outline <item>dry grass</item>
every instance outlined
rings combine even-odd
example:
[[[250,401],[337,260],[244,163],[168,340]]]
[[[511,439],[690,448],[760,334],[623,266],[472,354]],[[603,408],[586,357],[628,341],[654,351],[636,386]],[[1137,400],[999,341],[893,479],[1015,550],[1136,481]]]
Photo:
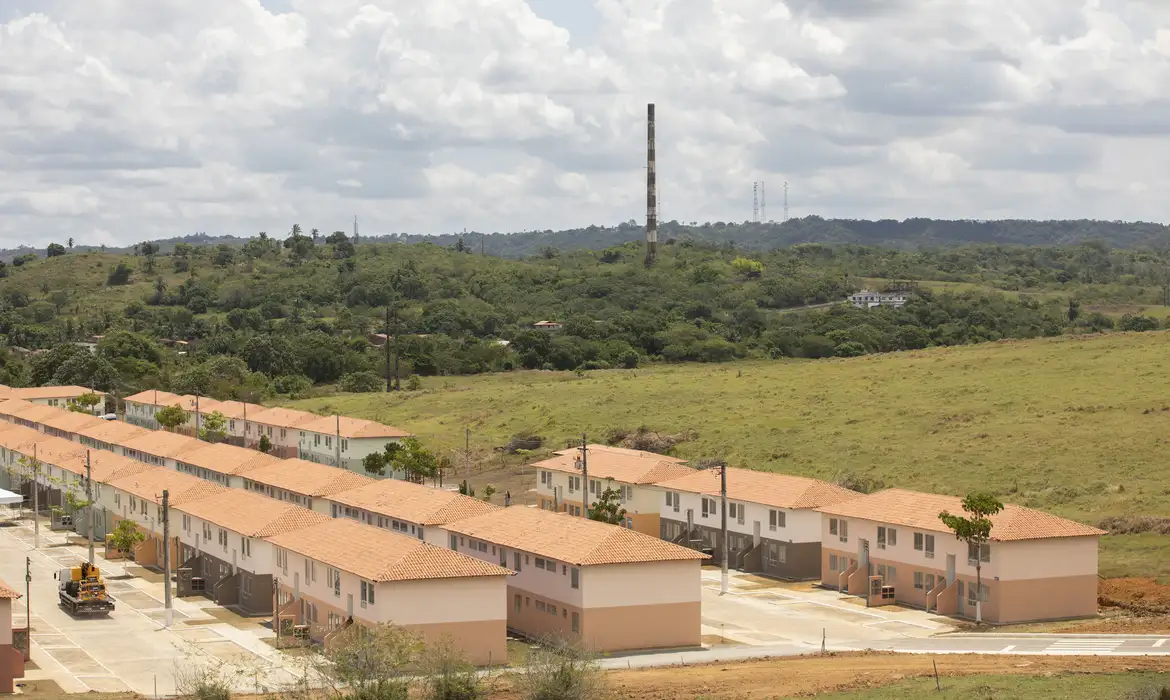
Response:
[[[1008,500],[1095,524],[1108,515],[1164,515],[1170,511],[1170,471],[1164,462],[1170,426],[1170,334],[1156,332],[1004,342],[839,360],[751,362],[723,365],[674,365],[627,371],[598,371],[584,375],[536,371],[469,377],[423,379],[423,391],[398,394],[340,395],[294,403],[298,407],[368,417],[407,427],[444,452],[462,447],[464,426],[472,428],[472,448],[485,457],[519,431],[530,430],[545,437],[552,450],[584,432],[600,437],[611,429],[643,426],[669,434],[695,430],[695,439],[679,444],[674,452],[688,458],[724,457],[733,465],[834,479],[845,473],[876,478],[892,485],[961,495],[973,489],[990,489]],[[1145,533],[1107,536],[1102,551],[1102,574],[1170,576],[1170,544],[1164,536]]]

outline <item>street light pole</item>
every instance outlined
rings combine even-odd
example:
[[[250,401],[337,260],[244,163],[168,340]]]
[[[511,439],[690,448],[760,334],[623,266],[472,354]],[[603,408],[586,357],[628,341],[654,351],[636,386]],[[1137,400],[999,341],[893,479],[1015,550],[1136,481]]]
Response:
[[[164,597],[165,613],[165,627],[170,628],[173,622],[171,579],[171,546],[169,526],[169,492],[165,488],[162,492],[162,510],[164,543],[163,560],[165,593]]]
[[[719,471],[721,480],[720,490],[721,498],[721,550],[721,582],[720,595],[726,594],[728,590],[728,581],[729,577],[728,566],[729,549],[728,542],[728,537],[727,469],[726,462],[720,462],[717,467]]]
[[[26,574],[25,578],[26,586],[26,645],[25,654],[27,658],[31,659],[31,618],[32,614],[31,607],[31,558],[26,556]]]
[[[91,464],[90,450],[86,450],[86,496],[87,502],[86,509],[88,552],[88,561],[91,566],[94,566],[94,519],[92,487]]]

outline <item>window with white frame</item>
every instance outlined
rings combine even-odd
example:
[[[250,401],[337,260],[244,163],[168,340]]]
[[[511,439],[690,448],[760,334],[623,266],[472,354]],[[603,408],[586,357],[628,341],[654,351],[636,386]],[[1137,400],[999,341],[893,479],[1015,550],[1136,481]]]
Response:
[[[769,530],[774,531],[780,528],[786,527],[786,512],[778,510],[769,510]]]
[[[375,602],[374,584],[366,581],[361,581],[361,607],[367,607],[367,605],[373,605]]]
[[[976,566],[977,562],[990,563],[990,543],[984,543],[980,545],[975,543],[968,543],[968,562],[970,566]]]
[[[245,536],[241,536],[241,553],[243,557],[250,557],[250,539]]]
[[[838,519],[834,518],[829,518],[829,535],[838,535],[839,529],[839,523]]]

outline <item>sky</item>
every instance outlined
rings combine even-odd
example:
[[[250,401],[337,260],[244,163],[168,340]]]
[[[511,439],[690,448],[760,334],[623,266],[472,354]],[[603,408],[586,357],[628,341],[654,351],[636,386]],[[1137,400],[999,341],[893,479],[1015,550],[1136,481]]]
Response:
[[[285,235],[291,227],[349,230],[356,215],[364,233],[557,229],[644,219],[646,103],[656,103],[660,219],[684,221],[744,221],[752,216],[752,183],[764,182],[768,219],[782,219],[784,182],[789,182],[790,215],[859,218],[1083,218],[1167,221],[1164,194],[1170,186],[1170,3],[1160,0],[641,0],[426,0],[0,0],[0,246],[58,241],[113,245],[192,233]]]

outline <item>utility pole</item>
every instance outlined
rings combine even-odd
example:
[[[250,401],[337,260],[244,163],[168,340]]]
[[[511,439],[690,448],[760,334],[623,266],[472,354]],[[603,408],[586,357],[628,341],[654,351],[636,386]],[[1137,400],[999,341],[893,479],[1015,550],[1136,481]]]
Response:
[[[716,467],[719,471],[721,480],[720,490],[721,498],[721,581],[720,595],[726,594],[728,589],[728,556],[729,558],[727,511],[728,506],[727,499],[727,467],[725,461],[720,461]]]
[[[391,348],[389,339],[390,329],[390,308],[387,304],[385,311],[385,327],[386,337],[384,341],[384,346],[386,358],[386,392],[389,393],[392,389],[391,381],[390,360],[390,352]]]
[[[583,432],[581,449],[582,457],[581,461],[583,477],[583,487],[582,491],[583,495],[583,517],[589,518],[588,510],[589,506],[588,502],[589,486],[589,482],[587,466],[587,436]]]
[[[33,448],[33,459],[31,464],[32,478],[33,511],[34,529],[34,549],[39,549],[39,484],[38,480],[39,472],[39,463],[37,460],[37,447],[34,443]]]
[[[195,433],[194,438],[199,439],[200,437],[200,417],[199,398],[199,394],[196,394],[195,399]]]
[[[94,520],[91,467],[91,462],[90,449],[86,450],[86,496],[87,502],[86,509],[88,552],[88,561],[91,566],[95,564],[94,543]]]
[[[464,453],[465,469],[465,482],[470,486],[469,482],[470,474],[470,460],[469,439],[470,433],[469,428],[465,428],[465,449]]]
[[[26,593],[25,597],[26,603],[26,643],[25,656],[31,659],[31,582],[32,578],[31,573],[31,558],[26,555],[26,574],[25,578],[26,588]]]
[[[399,366],[399,359],[400,357],[398,341],[398,327],[397,306],[395,303],[394,310],[394,364],[395,390],[400,392],[401,388]]]
[[[170,628],[173,622],[172,596],[171,581],[171,543],[169,533],[169,492],[165,488],[162,492],[162,511],[164,544],[163,559],[165,594],[164,598],[165,612],[165,627]]]
[[[335,453],[336,465],[339,469],[342,467],[341,458],[341,446],[340,423],[340,415],[335,416],[336,421],[335,428]]]

